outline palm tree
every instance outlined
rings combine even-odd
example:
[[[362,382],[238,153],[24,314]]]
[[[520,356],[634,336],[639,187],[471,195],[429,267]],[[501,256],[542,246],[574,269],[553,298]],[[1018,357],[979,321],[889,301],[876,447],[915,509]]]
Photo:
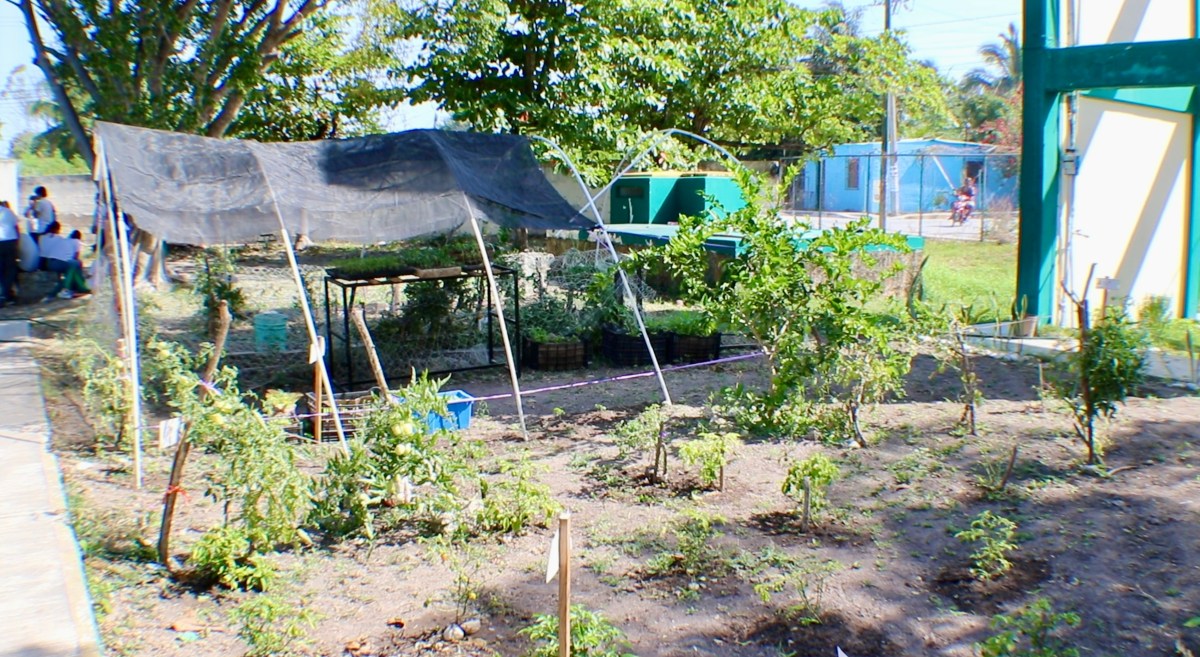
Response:
[[[979,52],[986,66],[973,69],[965,75],[962,84],[964,90],[993,93],[1005,97],[1020,88],[1022,77],[1022,65],[1021,46],[1018,28],[1011,22],[1006,33],[1000,35],[1001,42],[986,44],[980,48]]]

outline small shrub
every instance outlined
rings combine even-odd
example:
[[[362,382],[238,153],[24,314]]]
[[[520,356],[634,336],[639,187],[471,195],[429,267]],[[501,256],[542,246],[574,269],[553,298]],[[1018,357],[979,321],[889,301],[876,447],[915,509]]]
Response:
[[[779,611],[783,618],[789,622],[804,625],[821,623],[822,600],[829,578],[841,567],[837,562],[817,559],[812,557],[777,554],[765,550],[760,559],[766,565],[773,566],[774,571],[750,577],[755,592],[766,605],[781,594],[788,600]]]
[[[979,645],[981,657],[1078,657],[1080,653],[1078,649],[1065,644],[1057,635],[1065,627],[1079,627],[1081,620],[1079,615],[1071,612],[1055,613],[1048,598],[1038,598],[1014,615],[999,615],[993,618],[991,625],[993,629],[1002,630],[997,634],[986,639]]]
[[[804,482],[808,479],[810,495],[810,505],[813,510],[819,510],[825,506],[827,489],[840,475],[837,465],[824,454],[816,453],[809,457],[794,463],[790,466],[781,488],[782,493],[794,499],[799,504],[803,504],[804,494]]]
[[[113,447],[122,447],[127,431],[127,426],[133,397],[124,361],[92,340],[82,339],[75,342],[72,349],[69,364],[81,384],[81,392],[88,422],[96,435],[98,447],[106,443]]]
[[[679,454],[682,461],[689,466],[699,466],[699,477],[702,484],[710,487],[717,483],[718,490],[724,490],[725,478],[725,468],[732,453],[742,442],[739,435],[735,433],[704,432],[699,435],[698,439],[684,442],[680,445]]]
[[[272,595],[263,594],[251,597],[241,603],[231,611],[230,615],[237,628],[237,635],[251,648],[245,653],[246,657],[264,657],[295,654],[294,648],[306,644],[307,632],[315,626],[317,617],[311,610],[290,604]]]
[[[600,614],[589,610],[581,605],[572,605],[570,609],[571,640],[570,653],[571,657],[634,657],[623,650],[626,645],[623,633]],[[557,614],[537,614],[532,625],[518,631],[535,644],[527,653],[527,657],[557,657],[559,653],[558,628],[559,622]]]
[[[1172,321],[1171,312],[1171,301],[1169,297],[1163,296],[1149,296],[1138,307],[1137,317],[1139,323],[1148,335],[1153,344],[1164,344],[1167,330]]]
[[[667,448],[666,444],[667,418],[666,410],[656,404],[648,407],[636,416],[619,424],[615,429],[615,439],[621,458],[626,458],[633,453],[653,451],[653,463],[650,476],[656,481],[665,476],[667,471]]]
[[[482,547],[463,541],[457,541],[448,536],[441,535],[422,541],[429,550],[432,557],[449,568],[453,577],[452,584],[445,598],[453,608],[456,623],[462,622],[476,606],[480,597],[479,574],[488,563],[488,554]],[[433,602],[428,599],[424,605],[428,606]]]
[[[954,537],[965,543],[974,543],[977,549],[969,556],[972,562],[971,573],[979,581],[989,581],[1002,575],[1012,569],[1012,564],[1007,557],[1018,548],[1014,542],[1017,528],[1016,523],[1008,519],[985,510],[972,520],[970,528],[956,533]]]
[[[563,509],[553,498],[549,486],[534,480],[535,468],[525,457],[516,462],[506,462],[501,465],[500,472],[503,478],[497,480],[481,479],[482,508],[477,513],[476,524],[482,531],[519,534],[531,526],[544,527]]]
[[[414,523],[435,534],[461,527],[461,516],[468,503],[465,491],[478,477],[478,470],[471,462],[471,445],[456,432],[426,430],[425,418],[434,414],[448,415],[446,400],[437,394],[442,382],[422,377],[395,393],[402,401],[393,404],[381,398],[362,419],[357,438],[352,442],[350,454],[331,457],[317,488],[319,492],[311,519],[324,530],[338,536],[363,535],[371,539],[386,516],[389,526]]]
[[[683,575],[692,578],[702,575],[711,576],[722,576],[730,569],[728,555],[713,543],[723,534],[715,526],[726,522],[723,517],[705,512],[689,509],[673,524],[672,531],[675,538],[674,549],[668,549],[653,556],[648,562],[645,569],[648,574],[655,576]]]
[[[194,545],[188,561],[193,565],[195,577],[201,580],[217,582],[226,587],[266,591],[275,578],[275,572],[270,562],[253,549],[251,541],[244,531],[237,527],[227,525],[208,530]]]
[[[247,301],[243,290],[237,287],[235,281],[236,266],[229,252],[223,249],[208,249],[197,257],[196,277],[193,283],[193,290],[201,299],[207,318],[211,321],[216,318],[220,301],[226,301],[231,315],[235,317],[243,316],[247,307]]]
[[[1097,419],[1110,420],[1123,402],[1143,380],[1144,352],[1147,346],[1146,334],[1131,322],[1123,309],[1107,309],[1093,326],[1087,326],[1086,302],[1079,313],[1081,320],[1080,349],[1070,355],[1071,372],[1077,376],[1073,385],[1059,385],[1059,394],[1072,411],[1075,433],[1087,448],[1089,465],[1099,464],[1104,448],[1097,439],[1095,423]]]

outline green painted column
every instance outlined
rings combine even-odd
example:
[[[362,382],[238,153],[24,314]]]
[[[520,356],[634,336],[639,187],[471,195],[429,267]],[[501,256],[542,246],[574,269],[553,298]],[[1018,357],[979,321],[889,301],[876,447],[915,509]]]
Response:
[[[1192,117],[1192,141],[1189,165],[1191,180],[1188,211],[1188,228],[1185,236],[1184,277],[1183,303],[1179,313],[1185,318],[1195,318],[1200,310],[1200,158],[1200,99],[1200,88],[1194,88],[1191,99],[1190,109]],[[1200,0],[1195,0],[1193,8],[1193,38],[1200,38]]]
[[[1059,193],[1060,135],[1060,95],[1046,86],[1047,50],[1058,46],[1059,0],[1024,0],[1024,22],[1023,77],[1025,86],[1023,112],[1024,138],[1021,163],[1017,296],[1027,299],[1028,312],[1049,320],[1053,311],[1056,282],[1056,259]]]

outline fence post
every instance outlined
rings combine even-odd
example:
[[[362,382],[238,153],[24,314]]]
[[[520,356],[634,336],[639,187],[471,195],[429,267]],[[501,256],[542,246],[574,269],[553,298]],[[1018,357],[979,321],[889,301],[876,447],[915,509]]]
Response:
[[[924,184],[926,160],[924,153],[919,155],[920,161],[919,172],[920,170],[919,184],[918,207],[918,235],[923,237],[923,214],[924,192]]]
[[[825,185],[826,169],[826,158],[822,157],[817,164],[817,200],[818,222],[818,230],[823,230],[823,217]]]

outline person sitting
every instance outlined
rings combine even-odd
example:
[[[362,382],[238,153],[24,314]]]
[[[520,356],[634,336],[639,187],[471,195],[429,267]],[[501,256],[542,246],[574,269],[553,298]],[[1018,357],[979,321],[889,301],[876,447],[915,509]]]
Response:
[[[82,247],[80,231],[75,231],[65,238],[60,235],[61,225],[56,221],[49,225],[39,244],[46,270],[60,274],[54,289],[45,299],[50,300],[56,298],[69,299],[79,295],[90,294],[84,278],[80,254]]]

